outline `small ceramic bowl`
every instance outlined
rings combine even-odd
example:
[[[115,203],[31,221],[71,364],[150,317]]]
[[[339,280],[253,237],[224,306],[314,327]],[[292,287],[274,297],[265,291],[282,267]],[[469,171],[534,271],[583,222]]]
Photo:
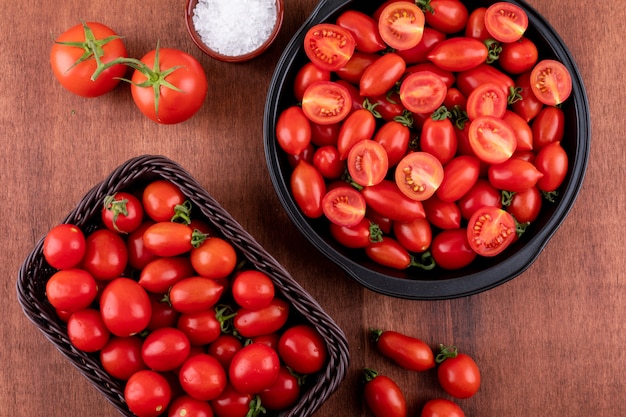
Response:
[[[201,50],[209,56],[220,61],[236,63],[248,61],[257,57],[267,50],[276,38],[282,25],[284,13],[284,7],[283,0],[275,0],[276,10],[276,18],[272,29],[265,41],[253,50],[239,54],[228,55],[223,49],[219,51],[214,48],[209,47],[198,32],[194,22],[194,16],[199,0],[187,0],[185,8],[185,21],[188,32],[192,40],[197,46]]]

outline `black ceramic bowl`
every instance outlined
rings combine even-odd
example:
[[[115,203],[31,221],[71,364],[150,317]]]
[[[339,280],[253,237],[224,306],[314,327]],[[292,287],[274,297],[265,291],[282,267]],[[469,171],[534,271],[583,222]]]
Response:
[[[471,295],[497,286],[521,274],[533,263],[566,217],[575,201],[583,182],[589,155],[591,130],[588,101],[581,77],[573,58],[560,36],[542,16],[524,1],[514,0],[509,1],[521,7],[528,13],[529,23],[525,36],[535,42],[539,51],[539,59],[550,58],[560,61],[569,69],[573,80],[573,89],[570,98],[562,105],[566,118],[565,134],[562,144],[569,156],[569,170],[560,190],[557,204],[544,204],[539,218],[529,226],[521,238],[495,258],[479,258],[468,267],[453,271],[446,271],[436,268],[430,272],[412,268],[402,271],[382,267],[368,260],[362,250],[349,250],[336,243],[329,233],[327,219],[307,219],[299,209],[290,192],[290,174],[292,170],[283,151],[276,144],[275,129],[278,116],[283,109],[295,103],[292,88],[296,72],[307,60],[302,47],[304,37],[309,27],[322,22],[333,22],[344,10],[353,9],[371,13],[379,3],[350,0],[322,0],[290,41],[278,62],[268,91],[264,119],[264,141],[267,164],[275,189],[282,204],[296,226],[313,245],[331,260],[339,265],[351,276],[367,288],[386,295],[411,299],[445,299]],[[494,0],[466,1],[469,10],[492,4]]]

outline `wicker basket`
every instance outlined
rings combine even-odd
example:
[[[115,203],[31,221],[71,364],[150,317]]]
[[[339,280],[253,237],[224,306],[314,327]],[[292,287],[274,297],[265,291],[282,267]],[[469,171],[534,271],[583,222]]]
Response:
[[[278,293],[291,304],[298,321],[307,322],[316,328],[325,340],[329,351],[329,360],[325,368],[308,382],[299,401],[294,407],[275,415],[279,417],[304,417],[312,415],[338,387],[345,376],[348,367],[349,357],[348,345],[343,332],[320,306],[290,275],[285,269],[262,248],[202,187],[190,174],[170,159],[160,156],[144,155],[127,161],[115,170],[102,182],[91,189],[62,222],[78,225],[85,233],[89,233],[100,225],[100,211],[105,197],[119,191],[139,189],[154,179],[166,179],[177,185],[193,204],[194,216],[203,218],[235,246],[251,265],[272,277]],[[74,348],[68,339],[64,323],[58,318],[54,309],[47,301],[45,293],[46,282],[55,271],[45,262],[42,251],[43,237],[25,260],[20,269],[17,284],[18,298],[25,314],[55,346],[123,415],[132,416],[123,399],[123,383],[109,376],[100,365],[97,355],[84,353]]]

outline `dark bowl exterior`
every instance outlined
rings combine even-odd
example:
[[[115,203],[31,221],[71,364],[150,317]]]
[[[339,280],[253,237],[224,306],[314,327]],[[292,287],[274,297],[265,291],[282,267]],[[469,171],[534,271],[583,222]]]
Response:
[[[193,217],[203,220],[233,245],[251,266],[269,275],[274,283],[277,291],[290,305],[293,313],[290,319],[294,323],[307,323],[315,327],[325,340],[329,353],[329,360],[324,368],[309,380],[298,403],[291,408],[268,416],[283,417],[303,417],[312,415],[338,387],[344,378],[347,371],[349,359],[349,349],[344,333],[320,306],[275,259],[270,256],[202,187],[192,176],[176,163],[163,156],[144,155],[129,160],[116,169],[104,180],[92,188],[62,222],[78,225],[86,234],[101,226],[100,214],[105,197],[119,191],[139,190],[152,180],[165,179],[177,185],[193,205]],[[46,282],[56,271],[47,264],[43,256],[43,236],[23,263],[19,271],[16,287],[19,302],[25,314],[45,336],[93,385],[124,416],[133,417],[124,400],[124,384],[106,373],[101,365],[97,354],[88,354],[73,347],[68,338],[65,324],[60,320],[51,304],[47,301],[45,291]]]
[[[324,220],[306,218],[299,209],[290,192],[289,180],[291,169],[284,154],[277,145],[275,137],[276,122],[281,110],[294,103],[292,88],[295,74],[307,59],[302,47],[305,34],[310,27],[320,22],[333,21],[343,10],[352,9],[372,13],[377,4],[352,0],[321,1],[291,40],[277,64],[267,95],[264,120],[264,142],[267,165],[277,194],[288,215],[300,231],[315,247],[365,287],[380,293],[401,298],[427,300],[456,298],[481,292],[497,286],[521,274],[533,263],[566,217],[575,202],[585,176],[590,150],[591,126],[587,96],[580,73],[570,52],[554,28],[535,10],[522,0],[509,1],[526,10],[530,24],[525,35],[536,43],[540,54],[539,59],[550,58],[560,60],[572,74],[573,88],[571,96],[562,106],[567,122],[562,143],[570,159],[568,173],[562,186],[558,203],[550,206],[545,205],[539,218],[530,225],[522,237],[496,258],[480,258],[468,267],[454,271],[426,271],[411,269],[400,271],[380,266],[368,260],[362,252],[347,249],[336,243],[330,235]],[[482,6],[489,6],[494,0],[483,0],[475,2],[464,1],[470,10]]]

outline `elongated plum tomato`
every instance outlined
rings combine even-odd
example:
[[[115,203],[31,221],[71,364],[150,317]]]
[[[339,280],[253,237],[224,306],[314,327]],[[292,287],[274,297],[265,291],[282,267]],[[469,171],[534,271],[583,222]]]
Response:
[[[278,143],[282,150],[291,155],[297,155],[304,151],[309,145],[311,141],[311,128],[309,119],[305,115],[301,107],[297,106],[291,106],[281,112],[276,123],[276,138]]]
[[[395,182],[402,193],[413,200],[423,201],[431,197],[437,190],[443,181],[444,173],[443,167],[437,158],[426,152],[413,152],[408,154],[399,162],[395,172]]]
[[[474,251],[481,256],[491,257],[500,253],[510,245],[515,240],[516,232],[516,224],[511,214],[506,211],[496,207],[486,206],[476,210],[468,222],[467,233],[468,242]]]
[[[426,402],[422,410],[420,417],[465,417],[465,414],[459,406],[454,402],[444,398],[436,398]]]
[[[572,88],[572,81],[570,72],[565,65],[558,61],[550,59],[544,59],[537,64],[532,70],[530,76],[530,85],[533,92],[539,101],[548,106],[556,106],[564,102],[570,96]]]
[[[474,68],[484,63],[488,57],[489,52],[487,46],[482,42],[477,39],[464,37],[451,37],[435,45],[426,58],[443,70],[455,72],[464,71]]]
[[[342,186],[328,190],[322,201],[324,214],[331,222],[340,226],[351,227],[356,225],[364,219],[366,210],[366,203],[364,198],[358,190],[348,186]]]
[[[342,121],[350,112],[352,108],[352,97],[349,90],[344,86],[336,82],[330,81],[318,81],[313,83],[305,90],[302,101],[302,109],[307,118],[314,123],[325,125],[334,124]]]
[[[520,39],[524,34],[528,26],[528,17],[525,11],[520,7],[508,2],[497,2],[487,8],[485,15],[485,27],[492,37],[498,41],[506,43],[514,42]]]
[[[567,173],[568,167],[568,155],[559,142],[553,142],[542,148],[537,155],[534,163],[537,168],[543,175],[537,182],[537,187],[541,190],[547,192],[555,191],[563,182]]]
[[[317,218],[323,216],[323,208],[322,201],[323,197],[326,193],[326,185],[323,177],[315,167],[305,161],[300,161],[291,174],[290,187],[295,201],[297,205],[302,211],[304,215],[310,218]]]
[[[440,77],[429,71],[418,71],[411,74],[402,81],[400,88],[400,98],[403,105],[410,111],[414,113],[430,113],[440,107],[445,99],[447,91],[447,88],[444,82]]]
[[[386,94],[392,88],[405,72],[406,64],[403,58],[399,55],[395,53],[387,53],[379,58],[365,69],[360,79],[359,86],[359,91],[362,96],[378,96]]]
[[[370,186],[378,184],[385,178],[388,168],[388,159],[387,154],[383,146],[374,140],[366,139],[355,144],[350,151],[347,159],[348,171],[353,181],[362,186]]]
[[[429,8],[425,15],[426,22],[429,26],[447,34],[454,34],[463,30],[467,25],[469,14],[468,10],[463,3],[456,0],[431,0],[427,3]]]
[[[400,387],[390,378],[384,375],[381,375],[370,369],[364,369],[366,385],[365,383],[364,396],[366,404],[375,417],[406,417],[407,413],[406,399]]]
[[[380,35],[387,45],[394,49],[401,50],[409,49],[417,45],[422,38],[424,29],[425,21],[424,14],[421,9],[414,4],[407,2],[391,2],[381,12],[378,23],[378,27]]]
[[[419,339],[396,331],[372,329],[370,333],[375,343],[378,350],[382,355],[391,359],[403,368],[414,371],[424,371],[435,367],[435,358],[432,350],[426,343]]]
[[[307,56],[312,62],[320,68],[330,71],[335,71],[344,66],[353,55],[356,43],[354,38],[349,31],[337,25],[329,23],[320,23],[310,28],[305,35],[304,42],[304,49]]]
[[[336,23],[340,26],[349,31],[354,37],[356,44],[355,48],[359,51],[370,53],[375,53],[384,50],[386,46],[379,32],[377,22],[369,15],[359,11],[353,10],[346,10],[337,18]]]

